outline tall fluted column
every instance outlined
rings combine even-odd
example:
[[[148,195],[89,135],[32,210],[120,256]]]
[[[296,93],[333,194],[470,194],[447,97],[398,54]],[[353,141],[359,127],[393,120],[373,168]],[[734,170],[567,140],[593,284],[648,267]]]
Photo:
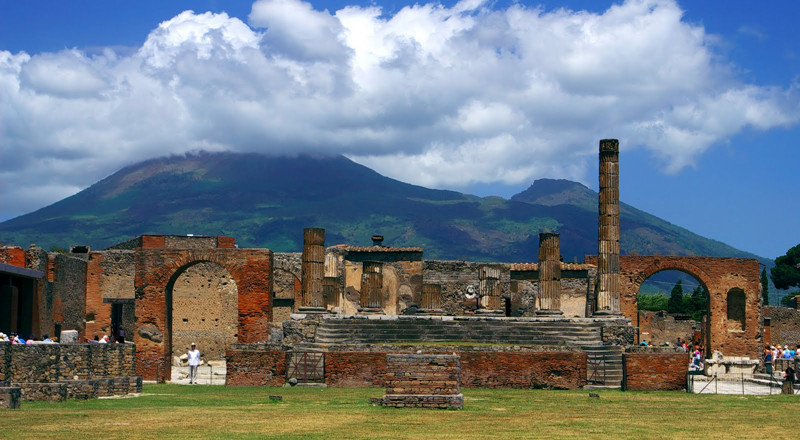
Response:
[[[325,230],[320,228],[305,228],[303,232],[302,272],[301,276],[302,286],[302,302],[299,311],[305,313],[325,312],[325,305],[323,295],[324,263],[324,256]]]
[[[615,139],[605,139],[600,141],[599,150],[599,232],[598,255],[598,286],[596,315],[620,315],[620,269],[619,265],[620,245],[619,167],[619,142]]]
[[[555,233],[539,233],[539,255],[538,257],[540,309],[535,313],[543,315],[560,315],[563,313],[560,309],[561,283],[561,268],[560,253],[559,234]]]

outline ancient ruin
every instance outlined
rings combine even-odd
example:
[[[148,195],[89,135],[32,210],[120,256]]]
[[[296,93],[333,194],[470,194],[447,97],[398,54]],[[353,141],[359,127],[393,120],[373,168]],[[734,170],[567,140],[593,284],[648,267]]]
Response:
[[[391,247],[377,234],[371,247],[337,244],[326,248],[324,228],[303,229],[303,253],[276,253],[266,249],[239,249],[231,237],[144,235],[101,251],[78,245],[65,255],[36,248],[0,247],[0,331],[58,335],[67,329],[76,329],[84,340],[103,335],[136,343],[136,374],[148,380],[168,379],[191,341],[197,342],[207,361],[226,362],[228,384],[281,385],[287,382],[333,386],[384,385],[389,369],[388,354],[454,354],[460,358],[460,386],[577,388],[589,385],[646,389],[677,388],[687,366],[684,352],[638,348],[641,321],[635,295],[647,277],[664,270],[680,270],[697,278],[710,293],[710,305],[702,333],[708,353],[718,351],[729,357],[757,359],[763,339],[763,322],[757,260],[732,258],[620,255],[619,146],[617,140],[601,140],[600,149],[598,256],[586,256],[584,263],[564,263],[560,258],[558,233],[541,233],[537,262],[476,262],[425,260],[421,247]],[[664,379],[653,383],[635,379],[646,370],[660,371]]]

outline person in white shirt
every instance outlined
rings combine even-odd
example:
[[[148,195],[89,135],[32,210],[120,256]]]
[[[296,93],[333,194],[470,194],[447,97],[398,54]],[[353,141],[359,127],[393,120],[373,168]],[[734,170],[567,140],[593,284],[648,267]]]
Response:
[[[197,384],[197,369],[199,364],[200,352],[196,348],[196,344],[192,342],[190,351],[186,354],[188,354],[189,367],[190,371],[189,377],[190,379],[190,384]]]

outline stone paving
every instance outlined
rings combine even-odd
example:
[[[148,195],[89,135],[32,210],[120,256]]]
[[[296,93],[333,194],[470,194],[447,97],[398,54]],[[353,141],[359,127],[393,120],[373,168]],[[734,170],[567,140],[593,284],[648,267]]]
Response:
[[[751,395],[775,395],[781,393],[780,383],[771,386],[747,381],[715,380],[712,378],[698,377],[694,380],[692,392],[696,394],[728,394]],[[795,390],[795,394],[800,397],[798,390]]]
[[[207,385],[225,385],[226,377],[226,365],[225,361],[212,361],[209,363],[205,363],[198,367],[198,371],[197,380],[198,384]],[[189,366],[172,366],[172,376],[170,382],[174,384],[180,384],[189,385]]]

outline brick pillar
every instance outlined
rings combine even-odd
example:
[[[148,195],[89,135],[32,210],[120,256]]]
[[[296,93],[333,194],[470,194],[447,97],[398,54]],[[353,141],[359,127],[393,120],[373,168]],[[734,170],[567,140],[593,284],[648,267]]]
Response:
[[[555,233],[539,233],[539,255],[538,259],[539,263],[539,286],[540,308],[536,313],[542,315],[560,315],[564,313],[560,310],[561,282],[561,268],[560,255],[559,234]]]
[[[620,315],[620,276],[619,272],[620,236],[619,181],[619,142],[615,139],[605,139],[600,141],[599,152],[599,221],[597,309],[594,315]]]
[[[303,236],[304,242],[302,256],[302,291],[302,302],[299,311],[303,313],[320,313],[326,311],[325,306],[323,292],[324,266],[324,254],[325,230],[320,228],[305,228]]]

